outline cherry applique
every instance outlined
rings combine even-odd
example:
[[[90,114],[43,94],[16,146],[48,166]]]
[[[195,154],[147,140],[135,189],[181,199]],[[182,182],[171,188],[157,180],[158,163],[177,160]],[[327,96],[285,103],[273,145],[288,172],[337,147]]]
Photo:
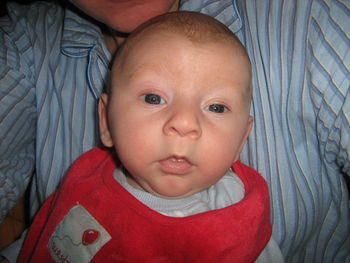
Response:
[[[82,244],[85,246],[90,245],[96,242],[98,239],[100,235],[100,233],[96,230],[92,229],[88,229],[84,231],[82,238]]]

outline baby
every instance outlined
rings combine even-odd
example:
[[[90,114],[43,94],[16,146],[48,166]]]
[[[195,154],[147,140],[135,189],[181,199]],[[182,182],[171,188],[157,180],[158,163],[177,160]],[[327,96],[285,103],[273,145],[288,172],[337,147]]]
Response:
[[[117,52],[111,73],[109,92],[101,96],[99,107],[101,141],[107,149],[95,149],[85,154],[76,161],[65,178],[61,186],[42,207],[30,229],[18,262],[217,262],[284,262],[279,249],[271,237],[271,229],[268,190],[264,180],[257,172],[237,161],[250,132],[253,120],[249,114],[251,97],[251,74],[249,58],[239,40],[223,25],[211,17],[201,14],[186,12],[174,12],[154,18],[137,29]]]

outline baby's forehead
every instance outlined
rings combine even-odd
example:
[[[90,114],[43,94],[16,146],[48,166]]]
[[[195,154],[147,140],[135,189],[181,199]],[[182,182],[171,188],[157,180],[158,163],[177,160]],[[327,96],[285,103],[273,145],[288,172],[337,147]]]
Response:
[[[236,56],[244,57],[249,63],[249,59],[244,49],[241,45],[239,41],[234,38],[223,37],[221,36],[209,35],[200,37],[193,37],[178,31],[173,31],[163,27],[153,27],[148,30],[143,31],[135,37],[127,41],[127,42],[122,48],[117,56],[116,55],[115,64],[124,65],[135,55],[139,58],[143,58],[145,54],[155,50],[166,49],[165,53],[170,56],[178,50],[190,50],[199,49],[203,50],[207,49],[225,51]]]
[[[119,55],[116,59],[117,66],[114,65],[113,72],[115,68],[119,73],[127,71],[132,67],[136,65],[158,63],[170,68],[174,64],[181,67],[181,63],[177,62],[181,60],[173,60],[174,56],[178,58],[184,54],[188,57],[208,55],[208,63],[204,64],[212,64],[213,60],[214,60],[222,66],[219,67],[233,67],[237,60],[242,61],[243,58],[242,70],[246,68],[244,66],[248,64],[247,68],[249,71],[249,59],[246,59],[246,55],[244,51],[235,40],[227,39],[212,39],[205,41],[198,41],[188,37],[180,32],[175,32],[167,30],[163,28],[159,28],[140,34],[138,39],[134,38],[132,42],[129,42],[128,46],[123,46],[124,50]],[[212,65],[214,68],[216,65]]]

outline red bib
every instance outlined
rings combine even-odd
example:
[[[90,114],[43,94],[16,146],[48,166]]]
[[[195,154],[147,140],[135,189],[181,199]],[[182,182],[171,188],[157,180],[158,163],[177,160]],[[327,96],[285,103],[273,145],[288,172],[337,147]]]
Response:
[[[113,177],[113,172],[116,168],[115,162],[108,150],[95,149],[83,155],[76,161],[65,178],[60,188],[45,204],[38,214],[29,232],[20,256],[19,262],[77,262],[81,263],[90,262],[170,262],[174,263],[195,262],[216,262],[220,263],[229,262],[254,262],[270,239],[271,231],[269,200],[266,182],[257,172],[239,162],[233,164],[233,169],[242,181],[245,189],[245,196],[239,203],[220,209],[181,218],[168,217],[151,210],[136,199],[123,188]]]

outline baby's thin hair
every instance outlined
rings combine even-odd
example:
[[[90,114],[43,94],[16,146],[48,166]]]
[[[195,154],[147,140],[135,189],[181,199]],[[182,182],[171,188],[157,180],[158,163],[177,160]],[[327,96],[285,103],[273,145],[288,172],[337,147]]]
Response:
[[[115,56],[115,62],[121,59],[125,55],[126,55],[132,46],[137,43],[139,39],[146,34],[156,31],[161,31],[172,32],[184,36],[194,43],[200,44],[204,44],[212,42],[227,42],[232,44],[249,59],[245,49],[236,36],[223,24],[217,20],[207,15],[195,12],[185,11],[177,11],[164,14],[151,19],[139,27],[132,33],[118,50]]]

